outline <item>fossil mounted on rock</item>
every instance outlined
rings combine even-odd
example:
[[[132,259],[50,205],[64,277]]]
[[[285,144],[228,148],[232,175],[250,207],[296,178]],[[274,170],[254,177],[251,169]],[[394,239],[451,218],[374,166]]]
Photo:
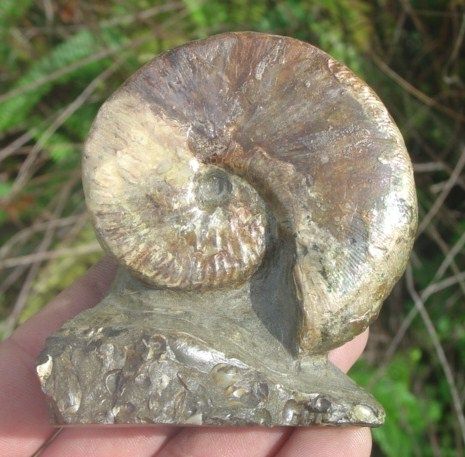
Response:
[[[411,250],[417,223],[416,198],[411,164],[400,133],[379,99],[363,81],[318,48],[291,38],[248,32],[223,34],[187,44],[159,56],[136,72],[100,109],[86,143],[83,164],[83,180],[87,204],[101,245],[122,265],[109,295],[97,307],[83,312],[50,337],[39,359],[38,372],[56,424],[129,423],[307,425],[312,423],[380,425],[385,414],[375,400],[327,361],[327,352],[360,334],[377,315],[381,304],[403,272]]]

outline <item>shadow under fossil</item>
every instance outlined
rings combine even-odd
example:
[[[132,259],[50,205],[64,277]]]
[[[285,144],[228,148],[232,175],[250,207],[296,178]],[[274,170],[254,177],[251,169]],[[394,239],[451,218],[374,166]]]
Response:
[[[295,244],[292,239],[283,237],[280,243],[270,241],[262,266],[250,280],[250,299],[252,307],[258,318],[270,333],[277,340],[295,357],[298,353],[297,336],[301,319],[300,306],[296,296],[292,273],[295,257]]]

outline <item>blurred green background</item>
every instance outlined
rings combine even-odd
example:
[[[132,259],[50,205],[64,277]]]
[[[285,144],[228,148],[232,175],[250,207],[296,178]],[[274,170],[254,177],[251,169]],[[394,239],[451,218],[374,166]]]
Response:
[[[3,339],[102,256],[87,217],[80,182],[80,156],[82,144],[101,102],[137,68],[165,49],[226,30],[256,30],[291,36],[313,43],[348,65],[375,89],[400,127],[414,162],[420,209],[420,229],[411,262],[406,274],[386,302],[379,320],[374,324],[366,354],[352,371],[352,376],[371,391],[384,405],[388,416],[384,427],[373,431],[376,443],[373,455],[396,457],[421,456],[464,456],[465,428],[463,409],[465,398],[465,159],[464,133],[465,117],[464,1],[400,0],[231,1],[81,0],[0,0],[0,335]]]

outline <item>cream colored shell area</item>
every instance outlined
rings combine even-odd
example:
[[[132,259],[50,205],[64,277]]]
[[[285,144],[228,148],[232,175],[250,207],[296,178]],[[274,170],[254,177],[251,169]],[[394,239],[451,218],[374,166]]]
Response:
[[[83,162],[83,180],[87,203],[98,236],[104,246],[124,265],[139,278],[154,286],[187,289],[219,287],[244,281],[258,268],[265,250],[266,212],[261,198],[253,197],[255,190],[239,177],[231,176],[232,192],[230,201],[213,208],[202,208],[196,195],[196,178],[216,167],[200,163],[189,150],[187,143],[188,132],[177,125],[154,113],[139,95],[121,89],[101,107],[86,144]]]

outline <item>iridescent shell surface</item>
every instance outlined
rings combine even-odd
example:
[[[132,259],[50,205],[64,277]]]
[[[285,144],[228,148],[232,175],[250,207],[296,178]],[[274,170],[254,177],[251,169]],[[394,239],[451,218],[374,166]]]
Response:
[[[87,203],[101,243],[135,276],[154,287],[201,291],[241,286],[264,268],[273,268],[272,246],[286,242],[292,246],[292,282],[302,315],[298,341],[303,352],[322,352],[343,343],[367,327],[406,266],[416,230],[417,211],[412,168],[402,137],[380,100],[368,86],[343,65],[312,45],[290,38],[247,32],[223,34],[188,44],[161,55],[140,69],[101,107],[85,147],[83,174]]]

